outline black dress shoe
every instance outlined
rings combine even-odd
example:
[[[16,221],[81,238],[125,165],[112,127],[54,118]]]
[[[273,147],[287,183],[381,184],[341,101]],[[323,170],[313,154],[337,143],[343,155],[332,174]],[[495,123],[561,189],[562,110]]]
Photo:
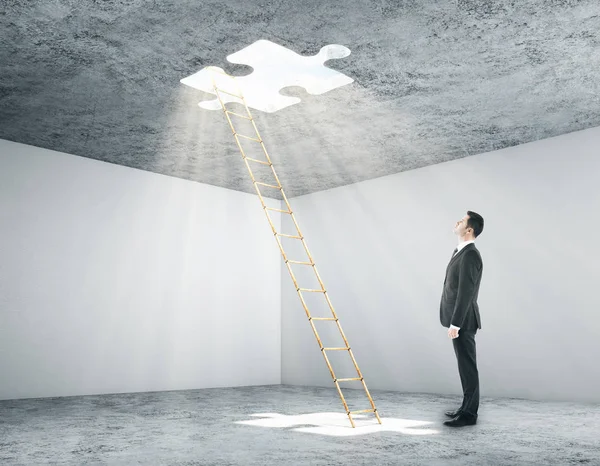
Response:
[[[444,422],[444,425],[452,427],[461,427],[471,425],[475,425],[477,421],[477,416],[469,416],[462,414],[455,418]]]
[[[445,415],[451,418],[454,418],[458,416],[463,412],[460,409],[456,411],[449,411],[445,412]]]

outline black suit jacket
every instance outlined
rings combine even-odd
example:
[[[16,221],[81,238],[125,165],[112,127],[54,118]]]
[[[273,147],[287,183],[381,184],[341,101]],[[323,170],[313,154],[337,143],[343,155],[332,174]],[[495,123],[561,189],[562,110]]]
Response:
[[[481,322],[477,300],[483,269],[483,264],[481,256],[474,243],[470,243],[453,256],[447,267],[440,307],[440,319],[442,326],[447,327],[453,325],[465,330],[481,329]]]

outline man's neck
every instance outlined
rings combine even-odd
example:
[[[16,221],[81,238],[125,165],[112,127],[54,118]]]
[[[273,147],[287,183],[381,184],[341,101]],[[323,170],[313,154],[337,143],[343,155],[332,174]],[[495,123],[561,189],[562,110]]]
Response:
[[[470,241],[474,241],[474,238],[459,238],[458,245],[460,245],[466,242]]]

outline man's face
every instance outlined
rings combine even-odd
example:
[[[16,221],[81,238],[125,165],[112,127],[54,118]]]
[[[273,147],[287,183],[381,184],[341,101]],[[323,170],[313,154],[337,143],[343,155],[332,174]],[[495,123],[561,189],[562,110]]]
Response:
[[[457,221],[454,228],[454,232],[457,236],[462,237],[466,235],[468,231],[472,231],[470,228],[468,229],[467,223],[469,219],[469,215],[467,213],[461,220]]]

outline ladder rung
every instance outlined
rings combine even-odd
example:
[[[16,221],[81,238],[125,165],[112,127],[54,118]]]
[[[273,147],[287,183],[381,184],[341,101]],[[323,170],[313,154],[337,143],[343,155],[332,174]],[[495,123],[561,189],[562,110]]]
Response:
[[[331,317],[310,317],[309,320],[329,321],[337,321],[338,319]]]
[[[252,120],[252,118],[247,116],[245,116],[235,112],[233,112],[226,110],[226,113],[242,118],[249,120]]]
[[[264,207],[268,210],[276,211],[288,214],[292,214],[292,212],[288,210],[284,210],[280,209],[267,207],[266,206]]]
[[[248,157],[246,157],[246,159],[251,161],[254,162],[266,165],[272,165],[268,162],[259,160]]]
[[[262,140],[258,139],[248,136],[237,133],[234,133],[234,136],[239,137],[240,137],[251,140],[257,142],[262,142]]]
[[[230,95],[231,96],[241,99],[243,99],[243,96],[238,95],[215,87],[215,91]]]
[[[298,288],[298,291],[309,292],[319,292],[323,293],[327,290],[318,289],[314,289]]]
[[[354,411],[351,411],[350,414],[366,413],[369,412],[374,412],[377,410],[376,409],[370,409]]]
[[[253,183],[260,185],[273,188],[276,189],[282,189],[282,187],[280,186],[267,184],[262,182],[258,182],[256,181]]]
[[[359,381],[363,379],[359,377],[357,378],[344,378],[334,379],[338,382],[355,381]]]
[[[331,347],[329,348],[323,348],[323,350],[328,351],[335,351],[344,350],[348,350],[351,348],[349,347]]]
[[[311,266],[315,265],[314,263],[301,261],[287,260],[287,262],[297,264],[305,265],[309,265]]]
[[[302,239],[302,237],[298,236],[279,233],[276,233],[277,236],[287,237],[289,238]]]

